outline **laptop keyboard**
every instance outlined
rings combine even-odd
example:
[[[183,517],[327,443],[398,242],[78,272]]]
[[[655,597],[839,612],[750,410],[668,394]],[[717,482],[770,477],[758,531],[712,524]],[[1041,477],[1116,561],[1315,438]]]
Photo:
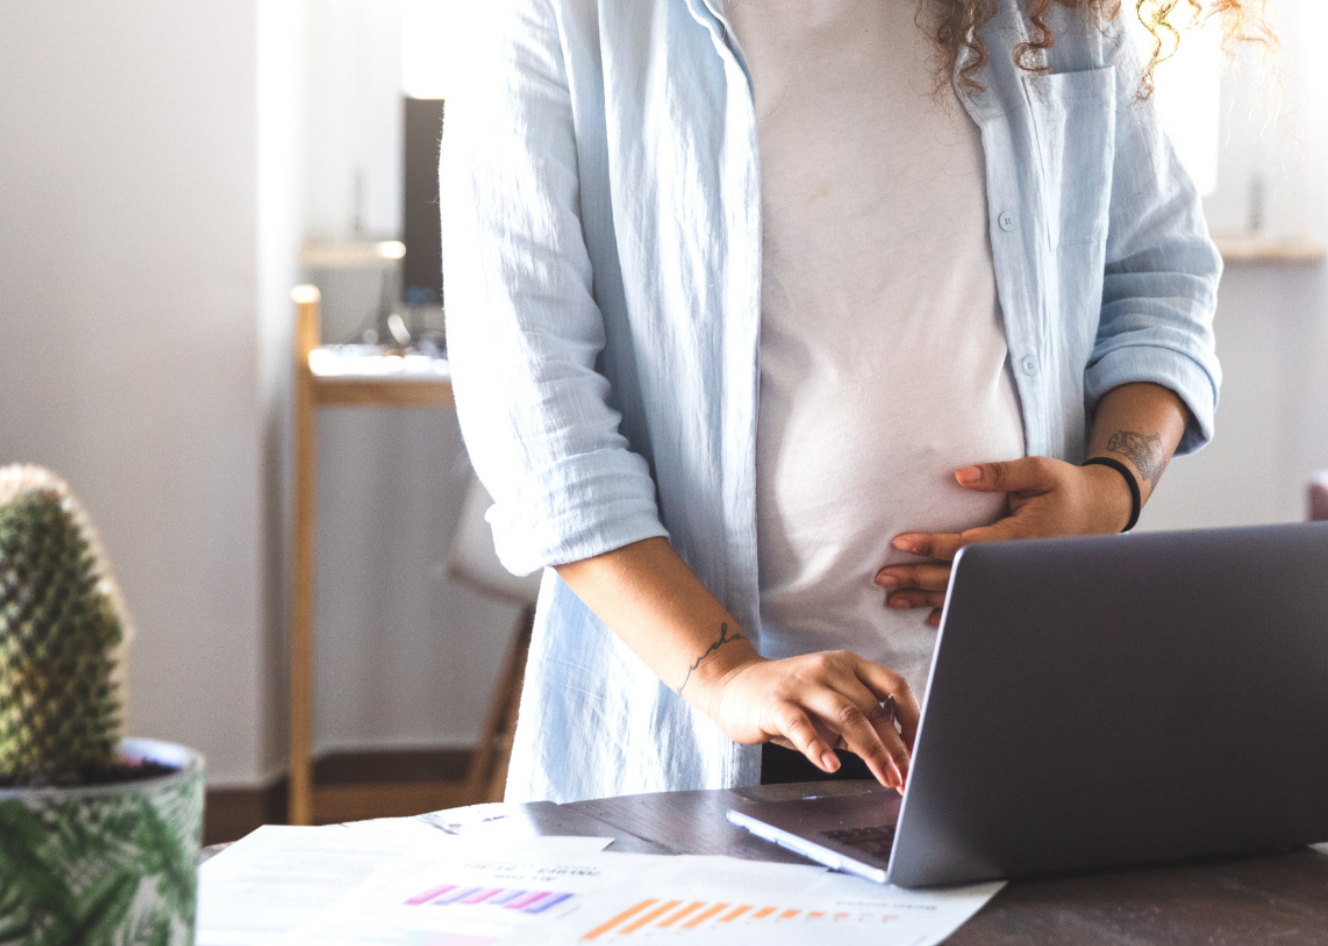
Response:
[[[882,860],[888,860],[896,833],[896,824],[874,826],[818,832],[821,836],[861,851],[869,856]]]

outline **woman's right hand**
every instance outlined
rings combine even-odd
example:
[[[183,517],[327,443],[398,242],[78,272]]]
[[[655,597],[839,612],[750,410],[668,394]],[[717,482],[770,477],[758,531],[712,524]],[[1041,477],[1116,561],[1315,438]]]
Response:
[[[892,670],[846,651],[831,651],[778,660],[755,658],[733,667],[712,683],[708,709],[725,734],[737,743],[754,744],[770,741],[801,752],[823,771],[836,772],[840,763],[833,750],[846,749],[860,756],[881,784],[902,790],[908,777],[910,755],[921,711],[906,681]]]
[[[908,773],[910,753],[919,718],[919,707],[903,678],[890,669],[845,651],[824,652],[779,660],[761,658],[737,622],[661,536],[636,542],[603,554],[556,567],[559,575],[592,611],[679,695],[712,717],[731,740],[751,745],[772,741],[805,754],[820,769],[833,773],[840,766],[835,749],[845,749],[860,755],[881,784],[902,789]]]

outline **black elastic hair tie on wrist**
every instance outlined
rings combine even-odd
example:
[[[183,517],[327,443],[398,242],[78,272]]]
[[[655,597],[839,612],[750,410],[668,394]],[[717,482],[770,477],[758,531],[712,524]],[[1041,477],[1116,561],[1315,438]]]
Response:
[[[1082,466],[1097,465],[1106,466],[1119,472],[1126,482],[1130,491],[1132,505],[1130,518],[1127,524],[1120,532],[1129,532],[1136,526],[1141,512],[1142,504],[1142,496],[1140,486],[1135,476],[1124,463],[1113,458],[1105,457],[1093,457],[1083,462]]]

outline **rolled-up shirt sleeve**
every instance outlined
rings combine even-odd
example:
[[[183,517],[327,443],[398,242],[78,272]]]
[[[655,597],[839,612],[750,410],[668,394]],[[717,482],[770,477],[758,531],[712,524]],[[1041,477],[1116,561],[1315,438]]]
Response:
[[[546,0],[513,0],[492,5],[479,20],[461,95],[448,99],[441,174],[447,339],[460,426],[475,469],[495,501],[488,515],[500,561],[516,575],[588,557],[649,537],[668,535],[660,520],[649,466],[622,434],[607,378],[595,368],[605,341],[604,319],[594,297],[592,267],[583,236],[574,116],[557,23]]]
[[[1140,59],[1131,39],[1118,35],[1116,143],[1101,316],[1093,350],[1086,372],[1086,395],[1090,412],[1109,390],[1125,383],[1153,382],[1173,390],[1187,406],[1192,418],[1176,452],[1182,454],[1194,451],[1211,440],[1221,378],[1212,325],[1223,262],[1207,232],[1198,193],[1159,124],[1152,100],[1139,100]]]

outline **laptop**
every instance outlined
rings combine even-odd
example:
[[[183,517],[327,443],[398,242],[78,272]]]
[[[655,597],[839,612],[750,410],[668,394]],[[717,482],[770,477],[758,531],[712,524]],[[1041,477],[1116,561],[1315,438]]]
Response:
[[[905,795],[890,791],[772,803],[745,803],[727,813],[731,822],[828,866],[906,887],[934,886],[1152,861],[1286,849],[1328,840],[1328,522],[1233,529],[1009,542],[966,547],[954,563]]]

